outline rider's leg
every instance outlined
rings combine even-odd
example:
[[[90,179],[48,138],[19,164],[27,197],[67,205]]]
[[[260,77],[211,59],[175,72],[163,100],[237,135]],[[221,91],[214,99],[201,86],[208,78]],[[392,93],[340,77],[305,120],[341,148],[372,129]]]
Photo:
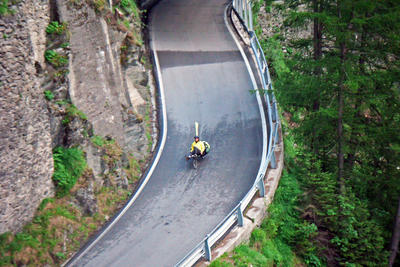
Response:
[[[196,147],[194,147],[194,149],[191,153],[193,154],[191,155],[198,154],[196,155],[201,155],[201,151]]]

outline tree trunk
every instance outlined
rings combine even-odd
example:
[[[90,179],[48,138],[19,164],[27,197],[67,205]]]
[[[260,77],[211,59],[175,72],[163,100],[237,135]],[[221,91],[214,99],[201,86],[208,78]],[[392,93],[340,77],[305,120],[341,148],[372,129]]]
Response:
[[[394,265],[398,250],[398,248],[400,237],[400,198],[399,196],[397,212],[395,219],[395,222],[392,236],[391,247],[391,252],[389,260],[389,266],[391,267]]]
[[[359,147],[359,141],[357,138],[358,133],[353,129],[351,133],[349,142],[351,147],[350,151],[348,154],[346,162],[348,173],[352,171],[356,157]],[[366,57],[363,51],[367,46],[367,42],[366,38],[367,30],[365,24],[362,28],[360,39],[360,50],[359,55],[360,53],[359,66],[359,72],[364,76],[366,76],[365,65]],[[363,98],[362,96],[363,88],[364,87],[360,86],[357,91],[355,99],[354,110],[356,111],[355,116],[358,122],[364,124],[367,122],[363,122],[362,114],[359,109],[362,103]],[[366,13],[366,18],[370,14]]]
[[[340,192],[341,194],[345,193],[344,168],[344,151],[343,147],[344,147],[343,125],[344,103],[344,99],[345,83],[344,85],[345,77],[345,72],[346,54],[347,50],[346,45],[344,40],[340,40],[340,67],[339,72],[338,95],[338,112],[337,127],[338,149],[337,153],[338,161],[338,179]],[[342,17],[340,7],[338,2],[338,16],[341,20]]]
[[[313,25],[313,36],[314,60],[317,61],[321,59],[322,55],[322,24],[319,18],[314,18]],[[313,130],[312,143],[312,147],[315,154],[318,155],[319,151],[318,137],[316,131],[317,133],[317,129],[315,126]],[[321,13],[323,9],[323,4],[321,0],[313,0],[314,13]],[[320,91],[317,91],[317,98],[314,100],[312,110],[314,114],[319,111],[320,107]],[[320,66],[317,66],[314,71],[314,73],[317,77],[321,77],[322,70]]]

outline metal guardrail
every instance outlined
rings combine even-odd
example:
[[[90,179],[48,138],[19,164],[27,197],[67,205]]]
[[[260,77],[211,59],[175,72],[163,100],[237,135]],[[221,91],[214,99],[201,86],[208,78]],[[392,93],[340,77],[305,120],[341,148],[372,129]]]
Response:
[[[234,209],[194,248],[179,262],[174,266],[193,266],[200,258],[204,257],[207,261],[211,261],[211,247],[223,237],[236,222],[239,227],[243,226],[244,221],[243,212],[258,190],[261,197],[265,196],[264,178],[269,164],[271,164],[271,168],[276,168],[276,160],[274,151],[279,139],[278,130],[280,122],[277,107],[277,103],[274,95],[268,67],[264,54],[256,35],[253,30],[253,22],[251,5],[251,1],[247,0],[231,0],[234,10],[241,20],[241,22],[250,36],[251,47],[257,62],[257,66],[260,73],[263,88],[258,93],[264,98],[267,105],[269,129],[270,129],[267,154],[266,159],[260,169],[259,173],[252,187],[246,195]]]

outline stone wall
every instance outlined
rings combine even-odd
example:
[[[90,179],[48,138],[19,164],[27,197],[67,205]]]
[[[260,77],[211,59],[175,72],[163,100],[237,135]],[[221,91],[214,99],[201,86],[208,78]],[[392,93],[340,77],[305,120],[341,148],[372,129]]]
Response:
[[[41,81],[40,72],[44,64],[45,34],[46,27],[49,22],[49,10],[48,1],[38,0],[26,0],[20,2],[15,8],[15,14],[0,17],[0,140],[0,233],[7,231],[19,231],[24,224],[32,219],[37,207],[43,198],[54,196],[54,187],[51,177],[53,170],[52,152],[50,131],[49,114],[43,95],[43,91],[40,86]]]

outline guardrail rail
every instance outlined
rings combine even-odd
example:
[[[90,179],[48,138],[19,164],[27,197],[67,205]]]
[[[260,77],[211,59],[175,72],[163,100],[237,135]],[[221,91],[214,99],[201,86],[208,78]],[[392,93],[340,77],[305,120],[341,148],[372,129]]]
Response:
[[[253,30],[253,23],[251,1],[247,0],[232,0],[232,6],[234,11],[240,19],[241,22],[250,37],[251,48],[257,61],[257,66],[260,73],[263,88],[257,92],[263,97],[267,106],[268,116],[268,122],[270,131],[269,136],[266,160],[261,163],[260,170],[252,187],[246,195],[234,209],[195,247],[179,262],[174,266],[193,266],[200,258],[204,257],[207,261],[211,261],[211,247],[223,237],[236,223],[239,227],[243,226],[244,221],[243,216],[243,212],[248,205],[258,190],[260,197],[265,197],[264,179],[268,166],[274,169],[276,168],[275,147],[279,140],[279,135],[278,131],[280,123],[276,100],[274,94],[268,66],[266,62],[264,54],[257,37]]]

